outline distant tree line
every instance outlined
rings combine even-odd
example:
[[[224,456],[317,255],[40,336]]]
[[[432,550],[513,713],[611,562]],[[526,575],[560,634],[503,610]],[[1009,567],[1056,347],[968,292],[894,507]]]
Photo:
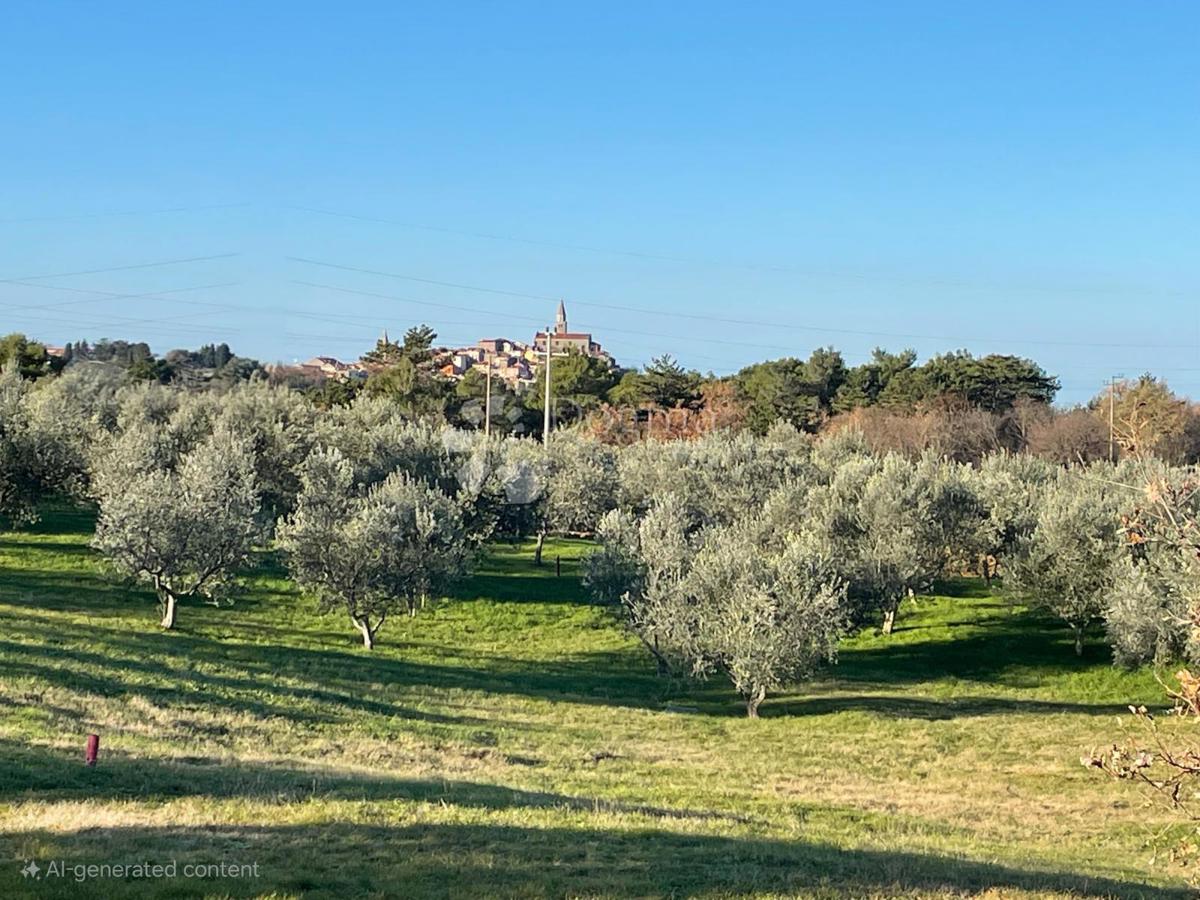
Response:
[[[637,369],[622,369],[572,350],[551,359],[553,427],[581,426],[598,441],[620,445],[647,439],[693,438],[710,432],[747,430],[761,435],[780,420],[812,435],[849,428],[861,433],[873,450],[916,457],[927,450],[964,462],[976,462],[993,452],[1026,452],[1057,463],[1084,463],[1148,451],[1179,464],[1200,460],[1200,406],[1177,397],[1166,383],[1149,375],[1119,382],[1084,405],[1065,410],[1052,405],[1060,384],[1032,360],[1000,353],[977,357],[963,350],[937,355],[918,365],[915,350],[892,352],[877,348],[867,362],[850,367],[834,348],[818,348],[807,359],[787,358],[753,364],[731,376],[719,377],[688,369],[666,354]],[[13,359],[24,377],[40,378],[86,360],[118,366],[128,379],[196,388],[261,378],[300,391],[319,408],[345,406],[361,394],[387,399],[408,416],[465,428],[482,428],[489,407],[492,433],[531,436],[542,432],[545,373],[538,367],[532,384],[515,387],[494,377],[489,404],[485,376],[475,369],[456,379],[441,374],[446,358],[435,349],[436,331],[418,324],[397,341],[382,339],[361,358],[370,376],[364,379],[341,379],[281,366],[269,373],[255,360],[236,356],[227,344],[208,344],[196,350],[173,350],[158,359],[146,343],[109,340],[66,344],[62,357],[47,355],[44,345],[16,333],[0,340],[0,366]]]
[[[65,344],[58,360],[58,370],[74,364],[90,362],[114,365],[122,369],[130,381],[151,381],[164,384],[177,383],[187,386],[204,383],[210,380],[229,383],[264,376],[264,370],[257,360],[237,356],[226,343],[202,345],[198,350],[173,349],[160,358],[155,356],[147,343],[102,339],[93,344],[85,340]]]

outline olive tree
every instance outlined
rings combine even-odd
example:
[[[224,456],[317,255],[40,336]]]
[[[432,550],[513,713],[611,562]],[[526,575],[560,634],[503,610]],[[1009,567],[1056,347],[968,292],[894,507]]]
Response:
[[[1200,657],[1200,547],[1200,472],[1194,467],[1171,467],[1150,458],[1121,463],[1114,471],[1114,481],[1129,488],[1122,496],[1121,525],[1130,554],[1119,566],[1107,595],[1104,615],[1106,631],[1117,663],[1127,665],[1185,657],[1194,664]]]
[[[1037,508],[1037,522],[1032,532],[1021,541],[1006,570],[1005,588],[1017,598],[1051,612],[1069,625],[1073,632],[1076,655],[1082,655],[1085,629],[1103,613],[1106,599],[1113,587],[1118,565],[1128,553],[1119,518],[1121,503],[1120,489],[1092,473],[1074,470],[1061,473],[1041,494]]]
[[[24,401],[30,387],[19,375],[16,368],[10,365],[0,371],[0,518],[16,525],[36,520],[36,506],[40,492],[33,464],[31,448],[28,436],[28,419]]]
[[[970,495],[959,492],[960,485],[947,475],[947,469],[929,460],[917,465],[894,453],[881,458],[863,454],[852,448],[835,467],[822,463],[827,482],[814,487],[808,504],[812,513],[803,529],[811,543],[821,546],[849,586],[849,593],[860,617],[873,608],[882,614],[882,632],[891,634],[902,599],[927,588],[945,566],[957,521],[970,512]],[[959,509],[966,501],[968,513]]]
[[[1053,479],[1055,469],[1049,464],[1033,456],[995,453],[984,458],[972,476],[977,494],[985,510],[985,516],[976,535],[977,541],[974,549],[978,552],[980,572],[989,584],[999,566],[1013,553],[1018,544],[1030,534],[1036,525],[1039,491]]]
[[[626,511],[612,511],[602,518],[597,530],[600,549],[585,559],[585,584],[599,601],[622,605],[625,624],[654,657],[660,675],[679,668],[685,663],[695,621],[687,610],[681,610],[678,601],[678,586],[685,574],[695,551],[695,538],[685,502],[673,494],[666,494],[639,520]]]
[[[316,450],[301,472],[301,490],[295,511],[278,525],[277,537],[294,581],[317,600],[321,612],[344,611],[362,637],[364,648],[373,649],[378,631],[393,612],[406,610],[411,617],[432,598],[441,595],[466,569],[470,548],[459,505],[440,491],[397,470],[370,487],[356,485],[353,465],[337,450]]]
[[[414,422],[405,417],[395,404],[383,397],[362,394],[347,406],[334,406],[317,419],[316,437],[318,447],[337,449],[354,468],[354,481],[367,485],[379,482],[398,469],[407,472],[411,477],[445,488],[447,480],[452,477],[439,429],[423,422]]]
[[[496,533],[501,537],[515,543],[540,532],[544,523],[549,467],[544,446],[530,439],[508,438],[500,445],[501,458],[495,472],[497,502]]]
[[[857,509],[858,539],[853,581],[863,597],[882,612],[882,633],[892,633],[898,610],[904,598],[928,587],[945,565],[944,547],[940,542],[941,523],[935,518],[933,487],[928,480],[929,470],[922,471],[898,455],[889,454],[866,482]]]
[[[915,465],[914,476],[920,492],[925,519],[922,540],[928,544],[930,561],[936,568],[932,574],[936,575],[945,570],[961,572],[975,567],[990,530],[990,511],[974,469],[968,464],[937,456],[930,451],[925,451]]]
[[[747,715],[754,719],[768,692],[811,675],[819,664],[833,661],[846,624],[845,587],[827,559],[815,553],[801,536],[790,537],[780,552],[762,552],[740,527],[715,530],[702,545],[686,578],[679,584],[677,613],[693,618],[692,642],[684,648],[694,676],[704,677],[713,672],[723,673],[746,702]]]
[[[192,598],[216,605],[229,597],[235,582],[235,571],[247,564],[258,529],[256,522],[259,506],[252,453],[243,440],[225,429],[219,429],[195,447],[177,457],[164,462],[151,426],[142,426],[116,439],[93,473],[92,488],[100,509],[92,546],[104,555],[118,571],[154,587],[162,613],[161,626],[166,629],[175,628],[178,603]]]
[[[827,558],[801,535],[769,535],[753,517],[727,526],[710,526],[698,532],[691,528],[685,502],[668,494],[638,522],[627,511],[613,511],[602,520],[598,533],[602,548],[587,560],[585,582],[598,598],[622,604],[627,626],[654,655],[661,673],[671,669],[699,679],[718,673],[725,675],[745,700],[748,717],[755,717],[768,691],[808,675],[819,662],[831,660],[846,622],[845,587]]]
[[[746,432],[734,434],[719,432],[707,434],[693,441],[642,442],[622,449],[618,463],[618,505],[636,514],[643,513],[660,497],[670,492],[681,499],[694,525],[728,524],[744,516],[747,511],[761,506],[771,491],[786,481],[813,477],[810,442],[789,425],[775,426],[765,437],[756,437]]]
[[[616,459],[613,449],[596,441],[571,432],[563,432],[555,435],[548,448],[546,455],[544,516],[537,536],[534,563],[541,564],[545,538],[549,532],[581,534],[593,533],[602,517],[616,506],[618,486]]]
[[[1196,658],[1194,641],[1189,644],[1192,628],[1186,571],[1173,565],[1175,561],[1156,558],[1153,562],[1127,559],[1118,563],[1103,600],[1103,615],[1106,634],[1112,647],[1114,662],[1125,667],[1148,663],[1164,663],[1182,656],[1190,649],[1192,659]]]
[[[12,524],[20,524],[37,520],[39,502],[53,495],[82,498],[86,484],[88,448],[95,438],[90,406],[86,400],[72,396],[75,379],[63,376],[32,381],[21,379],[12,365],[0,373],[0,517]]]
[[[265,381],[240,382],[219,395],[221,406],[218,420],[243,437],[251,447],[255,463],[256,479],[267,521],[271,523],[294,508],[299,489],[299,468],[315,444],[316,411],[310,401],[297,392],[271,386]]]

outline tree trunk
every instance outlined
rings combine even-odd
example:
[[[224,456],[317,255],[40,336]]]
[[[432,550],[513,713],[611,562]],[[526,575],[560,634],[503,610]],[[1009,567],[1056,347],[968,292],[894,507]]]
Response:
[[[372,650],[374,646],[374,633],[370,627],[368,617],[357,617],[352,615],[351,620],[362,635],[364,648],[368,650]]]
[[[765,698],[766,693],[765,689],[757,688],[752,694],[748,696],[746,701],[747,717],[754,719],[759,718],[758,711],[760,705]]]
[[[892,635],[897,611],[895,607],[884,610],[881,632],[885,635]]]
[[[1074,648],[1076,656],[1082,657],[1084,644],[1084,626],[1073,626],[1074,636]]]
[[[177,600],[172,594],[164,592],[162,596],[161,607],[163,615],[159,625],[164,629],[170,630],[175,627],[177,612]]]
[[[546,536],[546,529],[543,527],[538,533],[534,557],[534,562],[535,566],[542,566],[543,549]]]
[[[656,674],[660,677],[670,674],[670,670],[666,660],[660,652],[659,647],[658,638],[656,634],[651,650],[656,662],[657,670]]]

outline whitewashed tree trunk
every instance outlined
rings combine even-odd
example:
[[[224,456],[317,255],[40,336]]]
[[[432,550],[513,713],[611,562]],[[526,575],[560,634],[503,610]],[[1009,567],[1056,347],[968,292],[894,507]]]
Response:
[[[163,629],[171,630],[175,627],[177,615],[177,600],[171,593],[163,592],[161,606],[163,614],[160,624]]]
[[[374,633],[370,627],[367,617],[359,617],[351,616],[352,621],[362,635],[364,648],[370,651],[374,646]]]

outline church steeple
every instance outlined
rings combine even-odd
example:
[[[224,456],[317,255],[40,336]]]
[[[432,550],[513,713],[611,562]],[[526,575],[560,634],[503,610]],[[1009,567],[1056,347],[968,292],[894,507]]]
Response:
[[[568,332],[568,328],[564,302],[560,299],[556,316],[555,329],[555,334],[564,334]]]

